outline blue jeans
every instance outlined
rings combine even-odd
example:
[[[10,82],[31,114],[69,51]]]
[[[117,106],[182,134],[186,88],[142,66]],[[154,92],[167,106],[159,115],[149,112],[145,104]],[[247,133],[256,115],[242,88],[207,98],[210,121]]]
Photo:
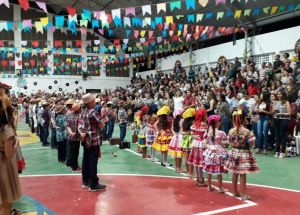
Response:
[[[258,142],[257,140],[258,148],[261,149],[267,149],[268,137],[268,123],[269,117],[267,116],[260,116],[258,122],[257,121],[257,126]]]
[[[107,139],[113,138],[112,137],[112,136],[114,129],[115,120],[109,120],[108,123],[107,135]]]
[[[120,141],[123,142],[126,136],[127,123],[121,123],[119,124],[120,130]]]
[[[227,134],[228,134],[230,129],[230,121],[228,117],[226,116],[222,116],[221,119],[221,129],[219,129],[223,131]]]
[[[258,143],[257,139],[258,141],[257,127],[257,122],[252,122],[252,130],[255,137],[255,148],[259,148]]]

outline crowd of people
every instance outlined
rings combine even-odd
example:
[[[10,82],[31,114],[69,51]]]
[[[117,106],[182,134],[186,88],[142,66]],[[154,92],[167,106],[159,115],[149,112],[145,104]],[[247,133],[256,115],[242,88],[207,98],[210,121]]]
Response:
[[[278,54],[273,63],[269,62],[262,63],[260,68],[250,60],[240,62],[237,57],[233,63],[228,62],[224,55],[219,58],[216,67],[212,68],[205,67],[196,71],[191,67],[188,72],[182,67],[180,61],[176,61],[173,73],[167,74],[159,73],[148,76],[144,79],[136,76],[132,78],[131,83],[126,89],[118,87],[114,90],[106,90],[101,93],[94,94],[72,93],[52,93],[40,91],[30,95],[10,95],[10,106],[21,111],[32,132],[39,136],[43,146],[50,146],[58,151],[58,161],[64,163],[75,171],[82,171],[82,188],[94,191],[105,189],[105,185],[100,184],[97,175],[97,162],[102,153],[100,148],[102,141],[109,140],[113,137],[115,124],[119,122],[120,132],[120,142],[126,141],[127,128],[133,130],[132,141],[138,144],[137,150],[146,158],[156,161],[160,160],[162,166],[170,166],[167,156],[175,158],[175,171],[180,172],[186,172],[189,177],[193,178],[195,169],[197,177],[197,186],[208,186],[209,192],[214,190],[210,180],[212,175],[218,175],[218,192],[224,192],[222,184],[222,173],[233,172],[234,195],[246,199],[250,198],[246,195],[246,174],[259,171],[255,158],[251,151],[253,147],[257,154],[267,154],[275,149],[275,158],[284,158],[288,155],[293,155],[295,147],[293,139],[299,130],[298,122],[300,106],[300,69],[299,62],[292,62],[289,58],[289,54],[285,53],[282,61]],[[18,146],[13,125],[9,122],[9,118],[4,99],[2,103],[1,120],[1,130],[5,135],[1,135],[0,156],[8,158],[9,153],[4,150],[4,145],[10,141],[14,147]],[[81,169],[78,160],[80,143],[83,147],[83,159]],[[236,188],[239,175],[241,184],[240,192]],[[203,175],[204,171],[208,176],[206,185]],[[157,159],[156,152],[161,152],[161,159]],[[186,168],[181,168],[183,160]],[[14,134],[5,139],[7,134]],[[5,89],[4,83],[0,88]]]

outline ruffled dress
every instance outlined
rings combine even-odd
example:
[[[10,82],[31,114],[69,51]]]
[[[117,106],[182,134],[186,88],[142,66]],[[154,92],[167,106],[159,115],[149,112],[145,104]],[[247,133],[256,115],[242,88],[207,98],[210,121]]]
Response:
[[[180,144],[184,152],[185,151],[190,151],[192,147],[192,137],[190,132],[182,132],[182,137],[180,141]]]
[[[234,128],[230,130],[228,137],[230,143],[232,148],[229,152],[228,155],[228,160],[226,161],[225,168],[230,172],[238,174],[242,174],[255,173],[259,172],[259,169],[256,163],[256,159],[250,149],[250,143],[254,142],[255,138],[253,133],[249,130],[245,128],[243,128],[238,132],[237,133],[235,128]]]
[[[177,133],[175,133],[170,142],[169,147],[168,153],[171,157],[176,158],[182,158],[183,156],[183,149],[181,145],[180,144],[182,138],[182,134],[179,132]]]
[[[148,126],[147,125],[146,134],[146,138],[147,146],[148,146],[152,147],[154,141],[156,137],[156,131],[154,127]]]
[[[191,164],[196,167],[203,167],[204,161],[204,152],[206,148],[205,149],[204,142],[204,136],[208,129],[206,124],[204,123],[200,123],[202,124],[198,127],[195,127],[194,124],[191,128],[192,132],[192,149],[187,161],[188,164]]]
[[[157,151],[163,152],[168,151],[169,145],[171,140],[173,136],[171,129],[167,129],[165,130],[161,130],[159,131],[157,136],[156,139],[155,139],[152,147]]]
[[[204,160],[203,171],[210,174],[217,175],[225,173],[227,173],[227,171],[224,167],[226,160],[228,156],[226,149],[223,148],[222,143],[226,141],[227,139],[225,132],[216,129],[215,134],[215,138],[213,141],[211,136],[212,132],[213,131],[209,131],[209,134],[207,134],[203,137],[205,138],[207,143],[206,148],[204,152]]]

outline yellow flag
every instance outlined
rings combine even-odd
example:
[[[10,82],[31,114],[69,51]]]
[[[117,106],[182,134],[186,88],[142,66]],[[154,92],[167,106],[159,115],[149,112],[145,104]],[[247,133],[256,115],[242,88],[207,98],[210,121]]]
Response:
[[[242,10],[237,10],[236,9],[234,18],[240,18],[242,13]]]
[[[166,18],[166,23],[169,24],[173,24],[173,16],[168,16],[164,17]]]
[[[43,26],[41,22],[35,22],[35,24],[36,32],[40,32],[43,33]]]
[[[275,14],[277,12],[278,8],[278,6],[273,6],[271,10],[271,15]]]
[[[40,20],[43,27],[47,26],[49,21],[48,17],[43,17],[45,18],[41,18]]]
[[[142,30],[140,33],[141,37],[144,37],[146,32],[147,31]]]

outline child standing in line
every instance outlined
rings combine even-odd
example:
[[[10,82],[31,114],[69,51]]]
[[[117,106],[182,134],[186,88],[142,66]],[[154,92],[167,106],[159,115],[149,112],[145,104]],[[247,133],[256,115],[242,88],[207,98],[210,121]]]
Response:
[[[157,130],[156,132],[155,124],[157,121],[158,117],[156,115],[152,115],[148,117],[148,120],[146,132],[146,139],[147,145],[150,149],[151,147],[151,161],[155,162],[159,160],[156,158],[155,157],[155,151],[152,146],[153,146],[154,139],[155,141]]]
[[[182,120],[181,116],[184,110],[185,109],[180,108],[178,109],[176,109],[173,114],[174,119],[173,124],[173,133],[174,135],[171,140],[169,145],[168,154],[175,159],[175,168],[176,172],[180,173],[181,171],[181,167],[183,154],[183,150],[180,144],[180,143],[182,136],[180,133],[181,128]]]
[[[157,114],[159,118],[159,119],[156,124],[156,129],[158,132],[158,134],[155,140],[154,139],[153,147],[156,151],[160,151],[161,153],[162,158],[161,163],[162,166],[171,166],[171,164],[167,162],[168,149],[169,145],[170,142],[173,136],[173,134],[171,130],[172,126],[172,121],[169,117],[170,112],[170,108],[168,106],[164,106],[158,110]]]
[[[182,127],[182,139],[180,140],[180,144],[183,150],[183,156],[185,159],[187,175],[190,178],[194,177],[193,176],[193,170],[192,165],[188,164],[187,160],[188,160],[192,146],[191,125],[192,127],[195,117],[195,112],[196,112],[195,108],[188,108],[182,115],[183,120]]]
[[[223,189],[222,178],[222,174],[228,172],[224,168],[225,161],[227,157],[227,153],[224,147],[226,143],[227,138],[225,132],[218,130],[221,122],[221,117],[217,115],[210,115],[207,120],[209,128],[207,133],[205,136],[206,149],[204,153],[204,162],[203,171],[208,174],[208,191],[215,191],[211,184],[212,175],[217,175],[218,183],[218,188],[219,188],[218,192],[223,193],[226,191]]]
[[[137,152],[142,153],[143,153],[142,149],[139,144],[138,139],[138,135],[140,131],[140,128],[143,116],[147,114],[149,111],[149,107],[147,106],[143,106],[135,115],[135,129],[134,133],[137,137],[135,141],[133,139],[133,143],[137,143]]]
[[[191,128],[192,140],[192,149],[188,159],[188,164],[192,165],[195,167],[197,175],[197,183],[196,181],[197,186],[206,186],[204,182],[203,172],[204,156],[205,147],[204,146],[204,136],[208,129],[208,127],[206,123],[206,120],[207,114],[205,109],[200,109],[196,111],[195,119],[195,123],[193,124]]]
[[[138,142],[139,148],[142,152],[142,157],[145,158],[150,158],[149,154],[148,156],[147,153],[146,137],[147,121],[148,116],[146,115],[142,115],[140,120],[141,120],[139,128],[138,138]]]
[[[228,139],[232,148],[229,152],[229,157],[226,162],[225,167],[228,171],[232,172],[232,179],[234,194],[235,197],[242,197],[243,200],[247,200],[251,198],[246,195],[246,174],[251,173],[256,173],[260,171],[256,164],[256,160],[251,151],[250,152],[250,147],[254,145],[255,139],[254,135],[251,131],[244,127],[245,117],[245,113],[240,109],[233,113],[234,128],[229,131]],[[237,185],[239,175],[240,177],[240,193],[238,192]]]

